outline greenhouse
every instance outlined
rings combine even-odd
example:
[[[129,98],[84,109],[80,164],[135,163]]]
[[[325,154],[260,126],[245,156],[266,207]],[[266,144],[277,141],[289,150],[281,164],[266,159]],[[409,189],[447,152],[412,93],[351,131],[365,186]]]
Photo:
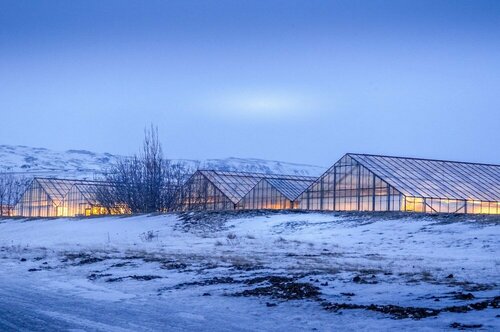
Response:
[[[434,213],[500,214],[500,165],[435,160],[347,153],[319,178],[304,176],[206,170],[196,171],[176,193],[177,210],[293,209],[337,211],[400,211]],[[17,203],[10,207],[9,214],[27,217],[88,216],[97,215],[131,213],[126,205],[110,201],[116,185],[105,182],[48,178],[34,178]]]
[[[15,206],[14,211],[16,216],[33,217],[46,217],[65,216],[65,211],[63,205],[64,198],[75,182],[72,180],[67,180],[47,178],[34,178],[18,202]]]
[[[325,173],[298,198],[298,208],[312,210],[360,211],[403,211],[437,213],[467,213],[500,214],[500,165],[495,165],[385,156],[360,154],[346,154]]]
[[[109,190],[114,187],[108,183],[80,181],[73,185],[65,197],[63,205],[65,213],[69,216],[88,216],[114,214],[125,214],[130,213],[129,209],[123,204],[118,204],[110,200]]]
[[[97,181],[78,180],[47,178],[34,178],[15,206],[14,213],[17,216],[30,217],[47,217],[72,216],[101,214],[105,214],[117,211],[121,211],[118,206],[116,209],[104,209],[102,205],[98,203],[97,196],[97,189],[110,185],[103,182]]]
[[[195,172],[180,190],[178,196],[180,210],[230,210],[252,208],[289,208],[286,206],[291,206],[290,201],[296,198],[297,194],[297,190],[304,189],[314,181],[314,178],[302,176],[288,175],[274,175],[259,173],[233,172],[209,170],[200,170]],[[255,190],[249,195],[248,195],[254,188]],[[265,183],[261,180],[267,180]]]
[[[308,177],[301,177],[299,178],[288,179],[278,178],[267,178],[260,180],[256,186],[247,193],[237,205],[237,209],[294,209],[296,204],[295,199],[314,182],[316,178]]]

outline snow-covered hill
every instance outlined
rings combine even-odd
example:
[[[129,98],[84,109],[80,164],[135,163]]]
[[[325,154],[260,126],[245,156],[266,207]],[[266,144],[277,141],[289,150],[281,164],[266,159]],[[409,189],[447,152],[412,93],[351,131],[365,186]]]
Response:
[[[46,149],[23,146],[0,145],[0,171],[16,172],[29,175],[62,177],[67,178],[92,178],[120,157],[107,153],[99,153],[83,150],[68,150],[63,152]],[[186,163],[192,168],[255,172],[273,174],[290,174],[319,176],[326,168],[317,166],[256,159],[227,158],[225,159],[210,159],[202,161],[192,160],[178,160]]]

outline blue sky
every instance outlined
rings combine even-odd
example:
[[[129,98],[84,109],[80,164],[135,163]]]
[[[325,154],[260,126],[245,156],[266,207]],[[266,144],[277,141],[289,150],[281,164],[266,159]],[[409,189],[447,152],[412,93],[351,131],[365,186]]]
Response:
[[[171,158],[194,158],[253,157],[329,166],[345,152],[357,152],[500,163],[500,1],[292,1],[19,1],[0,1],[0,144],[18,144],[56,149],[84,149],[122,154],[135,153],[140,146],[143,128],[151,123],[158,125],[165,152]]]

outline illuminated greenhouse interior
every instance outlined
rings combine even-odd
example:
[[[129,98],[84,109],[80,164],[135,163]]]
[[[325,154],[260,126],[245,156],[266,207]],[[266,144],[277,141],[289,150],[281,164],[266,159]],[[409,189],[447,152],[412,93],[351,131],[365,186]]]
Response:
[[[292,200],[298,196],[297,191],[301,192],[314,181],[314,177],[287,175],[274,175],[259,173],[235,172],[208,170],[198,170],[179,191],[180,210],[224,210],[247,209],[272,209],[291,208]]]
[[[184,211],[191,210],[295,209],[334,211],[393,211],[437,213],[500,214],[500,166],[485,164],[347,153],[319,178],[306,176],[203,170],[196,171],[177,192],[177,208]],[[109,190],[115,188],[112,184],[99,181],[73,180],[35,177],[13,209],[14,215],[28,217],[68,217],[131,213],[125,205],[109,202]]]
[[[281,178],[266,178],[259,181],[257,185],[246,194],[237,205],[237,209],[294,209],[296,204],[296,200],[302,192],[310,186],[317,179],[313,177],[298,177],[293,179]]]
[[[122,207],[106,208],[98,201],[97,197],[98,189],[110,185],[104,182],[96,181],[44,178],[34,178],[13,209],[16,216],[31,217],[64,217],[85,216],[105,214],[115,214],[127,211]]]
[[[500,166],[495,165],[385,156],[358,154],[346,154],[299,197],[299,208],[312,210],[359,211],[400,211],[438,213],[500,214]]]
[[[112,203],[106,204],[105,202],[110,200],[101,199],[107,194],[107,189],[112,187],[109,183],[101,182],[91,182],[84,181],[75,183],[65,197],[63,205],[66,213],[70,216],[89,216],[96,215],[119,214],[125,214],[130,213],[129,209],[123,204],[116,204]]]

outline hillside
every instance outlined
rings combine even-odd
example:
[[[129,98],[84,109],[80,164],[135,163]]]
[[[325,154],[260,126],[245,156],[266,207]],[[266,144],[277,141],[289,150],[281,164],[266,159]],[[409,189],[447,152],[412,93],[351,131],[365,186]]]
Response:
[[[168,214],[151,216],[107,217],[88,219],[0,220],[0,330],[30,329],[41,324],[48,330],[131,331],[173,330],[178,331],[320,331],[343,330],[356,331],[481,329],[494,331],[500,328],[499,312],[500,218],[492,216],[472,216],[348,213],[256,212]]]
[[[69,178],[92,178],[120,157],[107,153],[96,153],[84,150],[69,150],[61,152],[47,149],[22,146],[0,145],[0,171],[4,171],[41,176]],[[215,169],[229,171],[241,171],[274,174],[289,174],[319,176],[326,168],[316,166],[290,163],[249,158],[250,159],[236,158],[225,158],[227,159],[189,160],[177,160],[185,163],[192,168]]]

